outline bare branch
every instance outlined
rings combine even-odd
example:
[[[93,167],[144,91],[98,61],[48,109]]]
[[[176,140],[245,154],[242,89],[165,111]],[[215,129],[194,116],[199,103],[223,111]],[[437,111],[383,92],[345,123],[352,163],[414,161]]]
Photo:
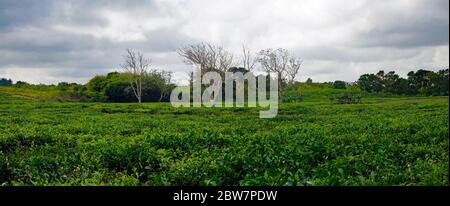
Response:
[[[245,45],[242,45],[243,56],[242,57],[242,61],[244,68],[245,68],[250,71],[253,71],[256,63],[257,61],[257,59],[253,57],[249,49],[246,48]]]
[[[233,55],[224,49],[220,46],[218,46],[208,43],[199,43],[201,44],[189,45],[177,51],[179,55],[184,58],[185,63],[192,65],[195,64],[199,65],[203,73],[204,72],[214,70],[218,71],[223,72],[227,71],[230,67],[232,67],[234,63],[233,59]]]
[[[129,75],[129,79],[132,90],[138,100],[139,103],[143,102],[142,101],[142,85],[144,77],[148,74],[149,70],[150,60],[146,58],[145,58],[143,54],[139,52],[136,53],[136,52],[130,49],[126,49],[125,62],[125,63],[121,65],[121,68]]]
[[[283,81],[287,81],[290,83],[292,83],[298,72],[300,68],[301,64],[301,60],[294,57],[285,49],[280,48],[275,50],[271,49],[261,50],[258,54],[258,61],[261,65],[264,71],[268,73],[278,73],[281,77]]]
[[[286,70],[288,77],[288,81],[289,83],[293,83],[299,71],[302,64],[302,60],[298,58],[292,57],[290,57],[288,65]]]
[[[282,101],[283,93],[284,93],[286,84],[284,83],[292,84],[299,71],[301,64],[301,60],[294,57],[285,49],[280,48],[275,50],[271,49],[261,50],[258,54],[258,61],[261,65],[263,70],[268,73],[275,73],[278,75],[279,87],[279,100]]]

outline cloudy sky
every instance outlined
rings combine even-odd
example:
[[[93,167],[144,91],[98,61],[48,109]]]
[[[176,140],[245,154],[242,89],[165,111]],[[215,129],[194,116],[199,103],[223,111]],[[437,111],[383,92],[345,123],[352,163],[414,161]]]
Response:
[[[254,51],[267,48],[285,48],[303,59],[304,63],[298,79],[303,81],[310,76],[314,81],[326,81],[339,80],[354,81],[362,74],[375,72],[380,69],[395,70],[401,75],[418,68],[426,68],[436,70],[449,67],[449,0],[249,0],[137,0],[120,1],[98,0],[94,1],[82,0],[67,1],[55,0],[0,0],[0,76],[35,83],[54,83],[65,81],[84,83],[95,74],[102,74],[117,70],[122,61],[125,48],[132,48],[142,52],[151,59],[155,68],[174,71],[177,83],[183,83],[190,69],[177,54],[176,50],[184,45],[201,42],[209,42],[222,45],[231,51],[238,53],[243,43]]]

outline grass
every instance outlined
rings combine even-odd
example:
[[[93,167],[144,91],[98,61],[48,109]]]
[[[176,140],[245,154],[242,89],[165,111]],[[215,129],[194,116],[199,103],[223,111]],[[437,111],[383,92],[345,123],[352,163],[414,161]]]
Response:
[[[55,87],[54,86],[36,85],[38,86],[29,87],[25,87],[5,86],[0,86],[0,93],[4,93],[19,97],[37,100],[43,100],[47,101],[52,100],[57,100],[60,95],[60,91]]]
[[[339,105],[330,103],[326,98],[316,97],[301,103],[286,103],[280,106],[278,117],[271,119],[258,119],[259,108],[173,108],[167,103],[89,103],[36,101],[6,94],[0,89],[0,185],[7,185],[448,185],[449,164],[448,109],[448,97],[410,98],[393,97],[387,98],[363,98],[363,104],[351,105]]]

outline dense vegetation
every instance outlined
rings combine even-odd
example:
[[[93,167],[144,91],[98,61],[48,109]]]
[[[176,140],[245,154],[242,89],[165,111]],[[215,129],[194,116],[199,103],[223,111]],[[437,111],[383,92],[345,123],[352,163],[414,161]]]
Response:
[[[115,72],[94,77],[85,85],[63,82],[56,85],[34,85],[19,81],[12,85],[0,87],[0,185],[448,185],[449,164],[448,111],[449,101],[447,96],[430,97],[425,95],[448,95],[448,70],[432,73],[421,70],[410,73],[408,79],[399,78],[393,73],[361,76],[357,84],[343,82],[315,83],[310,79],[304,83],[294,82],[285,85],[284,103],[280,105],[278,116],[272,119],[258,119],[260,108],[174,108],[168,103],[105,103],[110,102],[135,102],[127,74]],[[145,77],[143,101],[166,101],[173,86],[164,74],[156,72]],[[400,82],[407,81],[408,92],[398,92]],[[447,86],[442,82],[446,79]]]
[[[322,89],[309,85],[310,89],[303,92],[303,103],[284,103],[279,110],[279,115],[272,119],[258,119],[259,108],[174,108],[168,103],[146,103],[142,104],[118,103],[45,102],[15,97],[0,93],[0,184],[5,185],[448,185],[449,160],[448,115],[448,97],[365,98],[362,104],[340,105],[329,101],[326,96],[343,91],[327,87]]]
[[[0,86],[11,86],[12,84],[12,80],[11,79],[1,78],[0,81]]]
[[[85,85],[74,83],[61,82],[56,85],[45,85],[43,84],[35,85],[20,81],[13,85],[6,85],[9,87],[0,87],[0,91],[11,94],[21,96],[37,99],[48,100],[71,101],[115,102],[133,102],[137,101],[130,86],[128,74],[115,72],[113,72],[106,75],[98,75],[94,77]],[[165,102],[169,101],[170,93],[175,86],[174,84],[170,83],[171,74],[169,73],[157,71],[153,71],[144,77],[143,84],[143,100],[146,102]]]
[[[449,95],[449,69],[441,70],[437,72],[430,71],[421,69],[416,72],[412,71],[408,73],[407,79],[402,78],[393,71],[386,73],[382,70],[375,74],[365,74],[360,77],[358,81],[358,84],[363,91],[372,92],[381,92],[388,93],[412,95]]]
[[[88,82],[86,86],[86,94],[94,101],[125,102],[135,102],[136,98],[130,86],[128,74],[113,72],[105,76],[101,75],[97,75]],[[143,84],[143,93],[142,97],[144,102],[163,102],[169,100],[170,94],[175,85],[170,83],[170,74],[163,72],[154,71],[144,77]]]
[[[288,84],[283,82],[283,99],[287,102],[300,102],[304,100],[303,96],[305,91],[311,95],[332,100],[338,100],[342,97],[347,97],[351,96],[361,98],[361,97],[388,96],[444,96],[449,94],[449,68],[435,72],[426,70],[410,71],[407,79],[400,77],[393,71],[386,73],[382,70],[376,74],[366,74],[362,75],[357,82],[351,83],[338,80],[333,82],[315,83],[309,78],[305,83],[295,82]],[[72,101],[111,102],[136,102],[136,99],[130,86],[129,77],[124,73],[113,72],[106,75],[98,75],[92,78],[88,83],[84,85],[73,83],[62,82],[56,85],[35,85],[20,81],[12,85],[12,80],[8,79],[2,78],[0,82],[0,92],[36,99],[47,100]],[[144,77],[143,86],[143,93],[142,98],[144,102],[165,102],[169,101],[170,93],[175,86],[170,82],[172,74],[160,71],[154,70]],[[245,73],[249,71],[244,68],[233,67],[228,70],[231,72],[240,72]]]

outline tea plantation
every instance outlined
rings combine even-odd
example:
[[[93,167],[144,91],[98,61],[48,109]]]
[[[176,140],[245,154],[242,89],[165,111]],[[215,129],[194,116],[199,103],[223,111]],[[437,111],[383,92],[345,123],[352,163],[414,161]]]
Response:
[[[271,119],[258,119],[260,108],[174,108],[168,103],[86,103],[39,101],[0,93],[0,185],[282,185],[448,185],[449,163],[449,104],[448,97],[364,98],[361,104],[344,105],[332,103],[327,100],[286,103],[280,106],[278,117]]]

